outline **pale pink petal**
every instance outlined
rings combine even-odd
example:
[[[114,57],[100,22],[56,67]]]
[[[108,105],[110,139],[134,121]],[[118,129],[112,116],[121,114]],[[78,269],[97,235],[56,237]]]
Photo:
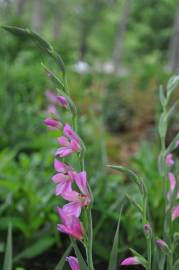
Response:
[[[80,270],[79,263],[77,259],[78,258],[72,257],[74,256],[70,256],[65,259],[68,261],[68,262],[72,270]]]
[[[55,154],[56,156],[65,157],[72,154],[73,152],[74,151],[70,148],[66,147],[62,147],[58,149]]]
[[[77,192],[75,191],[71,191],[67,192],[69,191],[66,192],[61,194],[62,197],[66,200],[72,202],[80,202],[79,198],[80,196],[81,195]]]
[[[66,194],[68,194],[72,192],[71,183],[70,181],[65,181],[67,180],[60,182],[62,183],[57,184],[56,188],[56,192],[55,192],[57,196],[61,195],[63,198],[64,194],[68,193]]]
[[[54,116],[58,115],[57,109],[56,109],[55,105],[50,104],[48,107],[47,111],[47,115],[51,116],[52,115],[56,115]]]
[[[87,194],[88,193],[87,182],[87,178],[86,173],[87,172],[83,171],[79,173],[76,173],[74,176],[74,178],[76,183],[78,187],[83,194]]]
[[[173,191],[175,187],[176,183],[176,180],[174,175],[171,171],[170,173],[169,171],[168,176],[170,184],[170,190]]]
[[[125,259],[119,264],[126,266],[129,265],[135,265],[140,264],[140,263],[137,257],[129,257]]]
[[[56,103],[57,101],[56,96],[52,91],[48,90],[45,92],[47,98],[53,103]]]
[[[177,140],[176,145],[177,148],[179,145],[179,140]]]
[[[57,173],[59,174],[54,174],[56,175],[52,176],[52,181],[57,184],[61,182],[61,181],[65,181],[68,180],[68,176],[67,176],[62,173]]]
[[[166,165],[171,166],[174,164],[173,155],[174,154],[169,153],[166,157]]]
[[[175,220],[178,216],[179,218],[179,204],[173,209],[172,214],[172,220]]]
[[[168,246],[164,240],[160,239],[158,239],[157,241],[156,239],[156,243],[160,248],[164,249],[162,248],[167,248]]]
[[[66,147],[70,146],[70,142],[69,141],[65,136],[62,136],[57,139],[59,144]]]
[[[74,215],[75,217],[79,217],[81,212],[81,206],[79,202],[72,202],[70,203],[69,203],[63,206],[63,211],[68,215]]]

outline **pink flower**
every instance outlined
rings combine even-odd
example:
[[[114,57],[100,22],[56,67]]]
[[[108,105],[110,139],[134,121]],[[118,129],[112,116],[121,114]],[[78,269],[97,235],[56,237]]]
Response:
[[[66,174],[67,173],[69,172],[67,171],[73,171],[73,168],[69,165],[60,161],[57,159],[55,159],[54,162],[54,167],[57,172]]]
[[[179,218],[179,203],[172,211],[172,220],[175,220],[178,216]]]
[[[72,257],[74,256],[70,256],[65,259],[68,261],[68,262],[72,270],[80,270],[79,263],[77,259],[78,258]]]
[[[53,103],[56,103],[57,102],[56,97],[56,96],[52,91],[48,90],[45,92],[46,97]]]
[[[56,185],[57,183],[56,188],[56,194],[57,196],[59,195],[63,195],[61,194],[72,192],[72,187],[71,187],[73,180],[73,179],[70,174],[70,172],[66,175],[62,173],[59,173],[55,175],[52,178],[52,180]]]
[[[58,213],[62,221],[62,224],[57,224],[57,229],[61,232],[69,235],[79,240],[82,240],[83,238],[84,233],[84,229],[78,217],[75,216],[76,213],[77,215],[77,211],[72,215],[70,215],[68,211],[66,209],[62,208],[58,208]]]
[[[47,97],[52,103],[57,104],[61,106],[66,108],[68,107],[68,103],[67,99],[63,96],[56,96],[53,92],[48,90],[47,92],[46,90],[46,95]]]
[[[57,109],[56,109],[55,105],[50,104],[48,107],[47,111],[47,115],[49,116],[53,115],[51,116],[55,115],[54,116],[58,115]]]
[[[125,259],[120,263],[120,264],[124,266],[133,265],[141,264],[140,263],[138,259],[138,257],[129,257]]]
[[[66,125],[65,123],[64,128],[64,136],[59,137],[58,140],[59,144],[63,147],[61,147],[56,151],[56,155],[62,157],[68,156],[72,154],[72,153],[79,152],[81,150],[80,141],[78,136],[67,123]]]
[[[177,148],[179,145],[179,140],[177,140],[176,145]]]
[[[164,161],[166,161],[166,165],[171,166],[174,164],[173,156],[174,155],[170,153],[166,156],[166,160]]]
[[[68,102],[64,96],[56,96],[56,101],[57,99],[58,104],[65,108],[69,107],[68,106]]]
[[[81,200],[83,200],[83,204],[86,205],[88,205],[90,203],[91,199],[90,193],[89,192],[87,180],[87,176],[86,171],[82,171],[79,173],[75,173],[75,172],[73,173],[74,177],[74,179],[78,187],[82,194],[81,196]]]
[[[50,127],[50,128],[57,129],[61,127],[61,123],[58,121],[54,119],[48,118],[44,120],[44,124]]]
[[[156,244],[162,249],[165,248],[169,247],[168,246],[165,241],[161,240],[163,239],[160,239],[156,240]]]
[[[170,192],[168,192],[168,198],[170,198],[172,194],[173,190],[174,191],[176,184],[176,179],[173,173],[171,172],[168,173],[168,177],[170,184]],[[178,199],[179,197],[179,192],[178,190],[177,197]]]
[[[72,140],[76,140],[79,144],[80,143],[79,138],[79,136],[74,132],[72,128],[69,124],[65,124],[64,127],[64,133],[66,136],[67,137]]]

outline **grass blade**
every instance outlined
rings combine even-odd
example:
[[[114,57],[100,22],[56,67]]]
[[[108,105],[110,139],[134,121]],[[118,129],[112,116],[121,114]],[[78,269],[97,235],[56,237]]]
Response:
[[[118,250],[119,236],[119,232],[120,222],[122,209],[121,209],[118,222],[116,232],[114,238],[112,250],[110,256],[110,257],[109,263],[108,270],[116,270],[117,266],[117,260]]]
[[[79,249],[75,240],[71,238],[72,244],[77,258],[79,263],[80,269],[84,270],[88,270],[88,268],[85,261],[84,260],[82,255]]]
[[[6,246],[5,257],[4,256],[3,270],[12,270],[12,229],[11,224],[9,224],[8,231]]]
[[[64,265],[66,260],[66,258],[70,253],[72,249],[72,245],[71,243],[64,253],[62,257],[58,263],[54,270],[63,270]]]

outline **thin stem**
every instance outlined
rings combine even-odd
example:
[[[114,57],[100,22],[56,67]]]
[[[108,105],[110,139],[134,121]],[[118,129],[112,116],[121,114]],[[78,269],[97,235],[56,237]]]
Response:
[[[151,270],[151,262],[152,258],[151,245],[151,238],[148,238],[147,241],[147,245],[148,259],[148,270]]]
[[[92,253],[93,237],[93,226],[92,222],[91,207],[88,210],[88,214],[87,212],[88,218],[88,223],[89,227],[88,236],[89,236],[88,243],[88,262],[89,270],[94,270],[93,262]]]

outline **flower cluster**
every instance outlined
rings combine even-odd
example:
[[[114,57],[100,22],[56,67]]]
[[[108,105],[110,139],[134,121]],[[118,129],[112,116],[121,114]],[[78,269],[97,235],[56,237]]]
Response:
[[[86,171],[82,170],[83,171],[78,172],[69,164],[65,161],[64,163],[64,158],[71,156],[72,154],[79,153],[82,151],[81,139],[73,129],[68,123],[63,124],[59,119],[59,115],[56,106],[60,105],[66,109],[68,109],[68,102],[64,96],[58,96],[54,95],[51,91],[47,91],[46,95],[52,104],[49,105],[47,113],[47,119],[44,120],[44,123],[51,129],[59,129],[64,134],[56,139],[59,145],[59,146],[55,153],[54,166],[56,173],[52,177],[52,182],[56,185],[55,192],[56,196],[59,196],[68,202],[61,208],[57,207],[57,212],[61,220],[61,224],[57,224],[57,229],[61,232],[67,234],[72,237],[78,240],[82,240],[84,236],[84,228],[80,220],[81,209],[91,203],[91,197],[87,180],[87,176]],[[72,270],[78,270],[79,267],[77,259],[71,256],[66,258]]]

